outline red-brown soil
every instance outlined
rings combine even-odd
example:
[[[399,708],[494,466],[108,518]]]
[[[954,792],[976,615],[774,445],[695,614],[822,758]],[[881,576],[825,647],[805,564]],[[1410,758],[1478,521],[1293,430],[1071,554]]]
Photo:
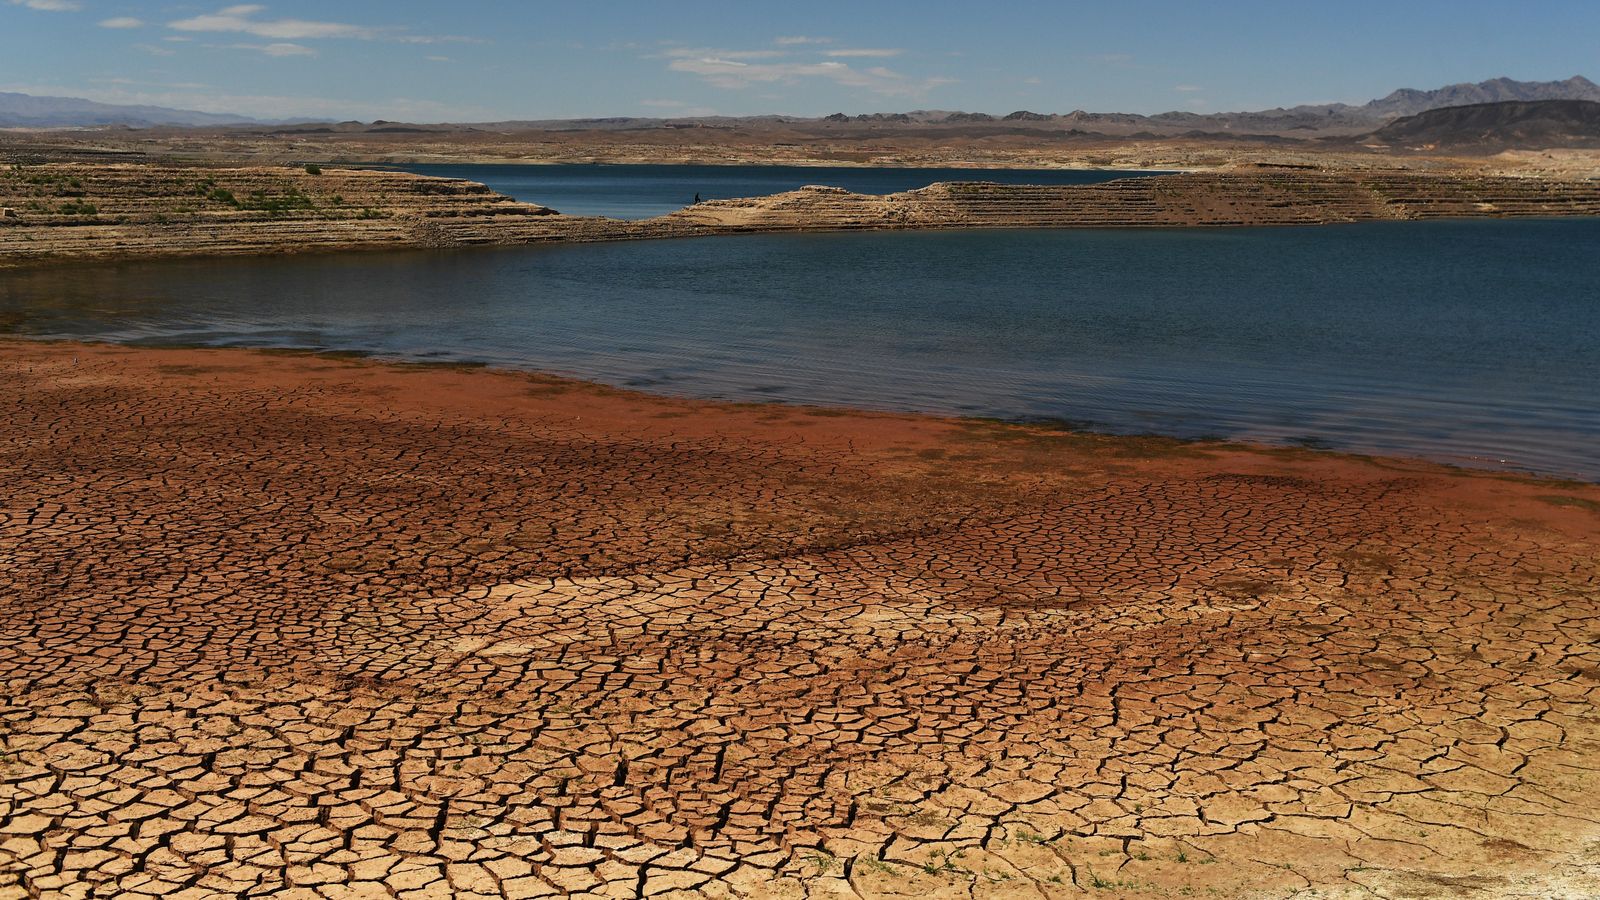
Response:
[[[0,354],[0,897],[1014,896],[1592,896],[1600,892],[1600,490],[1391,460],[1069,434],[967,421],[659,399],[534,376],[291,355],[7,342]]]

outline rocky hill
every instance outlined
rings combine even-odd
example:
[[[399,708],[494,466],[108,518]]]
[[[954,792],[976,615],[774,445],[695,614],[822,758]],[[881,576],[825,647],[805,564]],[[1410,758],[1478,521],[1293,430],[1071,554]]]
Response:
[[[1577,100],[1545,100],[1528,102],[1495,102],[1434,109],[1393,121],[1373,133],[1370,140],[1392,146],[1443,148],[1466,148],[1496,150],[1514,147],[1600,147],[1600,102]]]
[[[1456,84],[1429,91],[1406,89],[1397,90],[1386,97],[1366,103],[1361,109],[1378,118],[1411,116],[1434,109],[1517,101],[1525,102],[1559,100],[1600,101],[1600,86],[1580,75],[1562,81],[1540,82],[1522,82],[1502,77],[1474,84]]]
[[[225,115],[152,106],[106,104],[77,98],[45,96],[0,92],[0,127],[40,128],[106,126],[150,127],[164,125],[199,126],[255,122],[255,120],[240,115]]]

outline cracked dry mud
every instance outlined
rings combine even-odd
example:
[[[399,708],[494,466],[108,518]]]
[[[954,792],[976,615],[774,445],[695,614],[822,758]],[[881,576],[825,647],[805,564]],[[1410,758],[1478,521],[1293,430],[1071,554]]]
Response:
[[[936,419],[654,399],[543,378],[266,354],[0,343],[0,676],[0,897],[525,897],[1590,896],[1600,893],[1600,574],[1600,491],[1393,461],[1085,436]]]

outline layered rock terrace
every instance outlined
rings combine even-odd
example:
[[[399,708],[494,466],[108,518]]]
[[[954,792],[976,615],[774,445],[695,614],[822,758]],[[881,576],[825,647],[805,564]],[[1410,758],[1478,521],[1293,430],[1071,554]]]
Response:
[[[333,169],[317,173],[278,167],[227,168],[134,164],[56,163],[0,170],[0,267],[59,259],[229,255],[381,248],[426,248],[662,238],[733,233],[870,229],[1254,226],[1459,217],[1584,216],[1600,214],[1600,182],[1397,170],[1353,171],[1271,168],[1127,178],[1094,185],[1036,186],[972,182],[935,184],[922,189],[875,197],[817,185],[767,197],[706,202],[642,222],[568,215],[540,206],[518,202],[475,182],[386,171]]]

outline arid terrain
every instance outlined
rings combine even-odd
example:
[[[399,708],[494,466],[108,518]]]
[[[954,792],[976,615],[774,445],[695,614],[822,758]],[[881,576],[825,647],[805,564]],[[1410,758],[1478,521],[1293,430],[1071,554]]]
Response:
[[[1266,135],[1189,134],[1125,135],[1004,127],[1005,123],[914,126],[880,122],[846,124],[694,127],[517,127],[500,130],[446,126],[374,125],[360,128],[188,129],[0,130],[0,157],[42,161],[164,160],[229,165],[468,163],[757,164],[860,166],[1155,169],[1168,170],[1217,169],[1255,163],[1308,164],[1337,169],[1387,168],[1529,174],[1528,150],[1564,175],[1600,175],[1600,152],[1589,139],[1483,141],[1497,133],[1495,125],[1474,124],[1470,136],[1437,124],[1414,140],[1400,122],[1393,143],[1364,144],[1351,139],[1313,140]]]
[[[1066,116],[882,115],[812,119],[765,117],[724,121],[594,120],[485,126],[366,123],[0,131],[0,267],[62,260],[641,239],[764,231],[1001,227],[1162,227],[1313,224],[1380,219],[1600,215],[1600,103],[1583,100],[1542,100],[1437,108],[1401,118],[1374,119],[1370,110],[1335,129],[1355,107],[1310,107],[1248,115],[1237,124],[1225,116],[1198,117],[1209,129],[1268,128],[1272,133],[1185,132],[1186,114],[1152,117],[1073,113]],[[715,200],[641,222],[576,216],[513,200],[470,181],[421,177],[382,168],[419,162],[752,164],[1178,170],[1178,174],[1065,187],[949,183],[882,197],[807,189],[768,197]],[[1422,101],[1401,91],[1376,107],[1401,113]],[[1487,82],[1460,87],[1468,98],[1506,87]],[[1590,91],[1592,83],[1576,79],[1545,86]],[[1304,120],[1326,126],[1299,136]]]
[[[475,182],[377,170],[310,167],[228,167],[148,162],[19,164],[0,172],[0,268],[71,260],[268,253],[649,239],[757,232],[959,228],[1216,227],[1475,217],[1588,216],[1600,214],[1600,180],[1486,173],[1469,169],[1344,168],[1282,163],[1233,166],[1226,170],[1119,179],[1103,184],[1058,186],[946,183],[878,197],[817,185],[767,197],[709,201],[640,222],[570,215],[513,200]]]
[[[0,341],[0,724],[0,900],[29,898],[1036,897],[1480,898],[1600,897],[1600,486],[1303,450],[1092,435],[983,421],[657,398],[537,375],[244,350],[163,349]],[[111,259],[613,240],[828,229],[1305,225],[1380,219],[1600,215],[1600,150],[1483,138],[1510,120],[1496,110],[1434,111],[1403,91],[1384,99],[1389,142],[1364,106],[1253,113],[1286,134],[1188,134],[1219,116],[951,118],[926,123],[867,116],[772,122],[412,127],[399,123],[0,132],[0,268]],[[876,197],[819,186],[758,199],[714,200],[642,222],[566,215],[464,182],[372,168],[406,162],[658,162],[1175,169],[1182,173],[1060,188],[953,183]],[[1514,111],[1523,134],[1568,134],[1569,126],[1530,99]],[[1324,116],[1339,125],[1315,140],[1293,137],[1294,122]]]
[[[1600,488],[1315,452],[1101,437],[972,421],[656,399],[531,375],[382,364],[318,356],[9,342],[0,347],[0,652],[0,897],[1067,897],[1579,897],[1600,895]]]

